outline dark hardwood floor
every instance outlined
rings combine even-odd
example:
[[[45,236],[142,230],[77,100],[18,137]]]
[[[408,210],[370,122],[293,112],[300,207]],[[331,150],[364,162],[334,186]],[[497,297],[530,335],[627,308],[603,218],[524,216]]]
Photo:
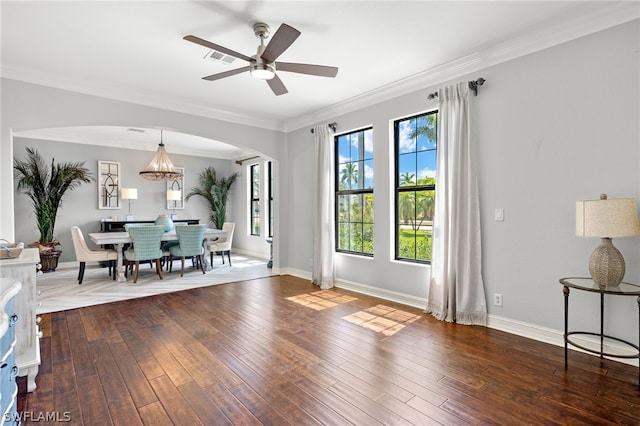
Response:
[[[487,328],[463,326],[437,321],[417,309],[338,289],[308,297],[319,289],[306,281],[289,276],[277,276],[53,313],[43,318],[42,361],[36,392],[19,394],[18,406],[26,423],[54,424],[52,417],[80,425],[223,425],[392,424],[463,425],[640,424],[640,395],[637,368],[572,351],[565,371],[563,349]]]

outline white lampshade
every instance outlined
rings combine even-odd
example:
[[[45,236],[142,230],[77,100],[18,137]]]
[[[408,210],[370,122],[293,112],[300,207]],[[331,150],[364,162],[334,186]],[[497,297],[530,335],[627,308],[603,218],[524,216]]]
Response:
[[[589,271],[595,283],[601,288],[614,287],[620,284],[624,278],[626,267],[623,255],[612,243],[612,238],[636,236],[640,235],[640,225],[638,217],[636,200],[631,198],[617,199],[607,199],[606,193],[601,195],[599,200],[578,201],[576,205],[576,235],[586,237],[601,237],[601,243],[591,255],[589,263]]]
[[[180,201],[181,199],[181,191],[177,190],[168,190],[166,196],[168,201]]]
[[[583,237],[618,238],[623,237],[636,236],[640,235],[640,222],[639,224],[636,200],[632,198],[607,199],[606,194],[602,194],[600,200],[594,200],[578,201],[576,204],[576,235]]]
[[[121,198],[126,200],[127,199],[137,199],[137,189],[135,188],[122,188],[121,191]]]

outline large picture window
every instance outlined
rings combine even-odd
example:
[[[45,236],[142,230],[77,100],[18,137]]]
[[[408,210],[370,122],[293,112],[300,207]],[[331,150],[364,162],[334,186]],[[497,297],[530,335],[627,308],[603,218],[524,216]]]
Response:
[[[335,137],[336,171],[335,175],[336,183],[336,251],[372,256],[374,248],[374,237],[373,233],[374,217],[373,205],[374,201],[373,132],[372,128],[368,128],[341,135]]]
[[[260,236],[260,169],[259,164],[250,165],[250,176],[251,178],[250,187],[250,235]]]
[[[396,217],[395,243],[396,242],[395,259],[402,260],[430,263],[431,259],[433,218],[435,204],[437,135],[438,111],[432,111],[427,113],[398,120],[394,122],[395,167]]]

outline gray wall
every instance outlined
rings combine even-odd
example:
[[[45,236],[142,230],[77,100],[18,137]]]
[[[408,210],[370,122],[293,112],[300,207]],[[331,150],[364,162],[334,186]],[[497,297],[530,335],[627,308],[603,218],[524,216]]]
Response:
[[[472,123],[479,148],[479,175],[483,245],[483,274],[487,296],[502,292],[505,305],[500,309],[489,304],[490,324],[508,323],[519,331],[558,333],[562,328],[562,294],[559,277],[588,275],[587,261],[598,240],[575,237],[575,200],[597,198],[602,191],[613,197],[637,197],[639,193],[640,93],[639,81],[640,21],[635,21],[442,83],[444,84],[481,77],[488,79],[473,102],[475,108]],[[285,271],[302,276],[311,274],[312,247],[314,144],[308,126],[285,134],[3,79],[2,96],[2,144],[0,148],[0,199],[0,236],[14,232],[14,220],[13,195],[10,164],[13,153],[11,129],[19,130],[74,125],[111,124],[170,128],[250,148],[276,161],[276,237],[274,241],[274,261]],[[358,286],[373,293],[397,296],[418,305],[424,302],[429,267],[392,261],[393,232],[390,124],[394,119],[438,106],[425,98],[438,85],[323,121],[337,121],[341,132],[369,125],[374,126],[375,152],[375,257],[367,259],[337,254],[337,276],[342,285]],[[638,344],[637,304],[635,298],[611,298],[607,314],[607,330]],[[572,321],[586,329],[597,329],[598,308],[595,296],[574,291],[572,295]],[[627,260],[627,281],[640,282],[640,239],[628,238],[614,241]],[[493,211],[504,207],[505,222],[493,222]],[[21,211],[15,213],[16,233],[23,219]],[[243,208],[242,202],[235,199],[233,210]]]
[[[121,163],[120,187],[134,187],[138,189],[138,199],[131,201],[131,212],[137,220],[153,220],[160,214],[166,213],[166,181],[148,181],[139,176],[138,172],[146,166],[153,156],[153,152],[113,148],[92,145],[20,138],[14,138],[14,154],[16,158],[24,159],[26,155],[25,147],[35,148],[47,162],[52,158],[59,162],[83,162],[95,179],[98,160],[116,161]],[[55,236],[61,243],[62,255],[60,261],[74,261],[75,257],[69,228],[75,225],[80,227],[87,238],[89,232],[96,232],[100,230],[100,221],[116,216],[118,220],[124,220],[129,208],[128,200],[121,200],[121,207],[117,209],[99,209],[97,196],[99,184],[95,183],[84,184],[65,195],[56,221]],[[172,161],[178,166],[185,168],[184,184],[187,191],[198,184],[198,174],[208,166],[214,167],[219,176],[227,176],[238,169],[232,161],[198,157],[176,154],[170,154]],[[35,227],[35,219],[29,199],[22,193],[15,193],[16,228],[16,241],[32,242],[38,240],[39,236]],[[185,209],[174,210],[180,219],[200,219],[200,223],[208,223],[209,211],[208,204],[200,197],[195,197],[185,202]],[[232,207],[231,199],[235,197],[244,199],[245,192],[241,177],[232,188],[227,216],[229,221],[245,219],[242,209],[236,213]]]
[[[587,265],[590,254],[599,243],[598,239],[582,239],[575,236],[575,201],[583,199],[596,199],[603,191],[611,197],[639,197],[639,103],[639,24],[638,20],[455,79],[459,81],[483,77],[488,80],[473,100],[472,124],[479,153],[479,177],[483,247],[483,275],[490,313],[493,319],[507,318],[511,323],[522,322],[533,328],[563,329],[563,297],[559,277],[588,275]],[[345,285],[363,284],[391,295],[395,293],[425,298],[429,267],[393,262],[393,182],[390,176],[393,144],[390,123],[394,119],[436,107],[426,96],[438,87],[429,87],[424,90],[328,120],[337,122],[341,132],[369,125],[374,128],[375,206],[375,254],[373,259],[337,254],[337,277]],[[288,191],[292,199],[283,221],[297,231],[286,241],[287,263],[294,270],[311,271],[313,213],[308,206],[313,205],[313,143],[307,128],[289,134],[289,165],[292,178]],[[635,297],[611,298],[606,320],[607,327],[631,341],[638,342],[637,303]],[[598,298],[575,290],[572,294],[572,320],[586,328],[598,329]],[[626,238],[613,241],[627,259],[627,281],[639,282],[639,238]],[[494,307],[491,302],[493,293],[503,293],[504,307]],[[505,222],[493,221],[495,208],[504,208]]]

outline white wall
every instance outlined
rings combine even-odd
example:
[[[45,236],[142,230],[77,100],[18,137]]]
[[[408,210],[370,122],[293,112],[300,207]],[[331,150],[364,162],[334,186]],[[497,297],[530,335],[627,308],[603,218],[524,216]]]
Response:
[[[553,330],[563,329],[563,297],[559,277],[588,275],[588,257],[599,241],[575,237],[575,200],[597,198],[602,191],[613,197],[639,197],[640,94],[639,82],[640,20],[629,23],[455,79],[459,81],[483,77],[488,80],[473,100],[474,112],[472,122],[479,154],[479,177],[483,247],[483,274],[488,302],[493,293],[503,293],[504,305],[500,308],[488,303],[490,315]],[[322,123],[337,121],[339,133],[369,125],[374,128],[375,206],[375,251],[373,259],[337,254],[337,279],[348,286],[370,286],[374,292],[412,297],[417,304],[426,297],[427,267],[393,261],[393,218],[391,169],[393,144],[390,122],[394,119],[436,107],[426,96],[438,87],[429,88],[351,113],[334,117]],[[288,191],[292,201],[283,220],[296,230],[286,241],[288,265],[297,272],[312,270],[312,225],[314,144],[309,128],[289,133],[288,165],[292,177]],[[606,324],[619,336],[638,343],[638,305],[635,297],[611,298],[606,315]],[[572,320],[586,328],[598,329],[598,297],[573,290],[571,294]],[[639,282],[639,238],[615,240],[627,260],[627,281]],[[504,208],[505,222],[493,221],[494,208]]]

